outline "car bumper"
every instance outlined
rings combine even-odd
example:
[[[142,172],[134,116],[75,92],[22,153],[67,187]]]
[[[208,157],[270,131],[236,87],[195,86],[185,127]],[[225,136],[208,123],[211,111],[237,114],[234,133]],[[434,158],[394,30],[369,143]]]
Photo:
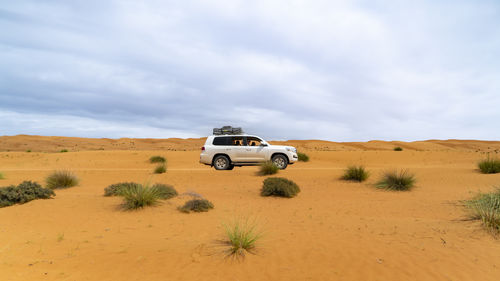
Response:
[[[292,164],[298,161],[298,157],[297,153],[295,153],[291,152],[293,153],[289,153],[288,157],[289,159],[289,164]]]
[[[212,160],[210,156],[210,155],[202,153],[200,155],[200,160],[199,162],[206,165],[212,165]]]

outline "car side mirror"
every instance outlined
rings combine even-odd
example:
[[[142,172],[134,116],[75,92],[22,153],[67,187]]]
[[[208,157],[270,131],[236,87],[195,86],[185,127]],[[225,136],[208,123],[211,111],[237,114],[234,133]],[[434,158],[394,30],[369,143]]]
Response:
[[[266,143],[261,143],[260,146],[265,147],[269,145]]]

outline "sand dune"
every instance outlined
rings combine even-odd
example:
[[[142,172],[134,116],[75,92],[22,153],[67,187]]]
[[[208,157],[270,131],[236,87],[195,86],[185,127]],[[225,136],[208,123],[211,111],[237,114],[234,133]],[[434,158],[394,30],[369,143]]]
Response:
[[[500,142],[448,140],[340,143],[315,140],[278,142],[297,146],[311,157],[311,162],[294,164],[277,175],[294,180],[303,189],[295,199],[263,198],[258,194],[264,177],[256,176],[256,167],[236,168],[232,171],[217,171],[198,163],[199,151],[204,139],[93,139],[29,136],[0,137],[0,171],[7,177],[0,181],[0,187],[31,179],[42,183],[49,172],[56,169],[71,169],[81,178],[80,186],[58,191],[55,198],[0,209],[0,280],[311,280],[498,280],[500,275],[500,242],[482,228],[479,222],[469,221],[460,201],[469,198],[478,191],[488,191],[500,185],[500,175],[484,175],[476,172],[476,162],[487,154],[500,150]],[[181,196],[167,201],[159,206],[127,213],[119,209],[121,198],[102,196],[104,188],[110,184],[125,181],[144,182],[148,181],[172,184],[180,193],[197,192],[213,202],[216,208],[208,213],[182,214],[175,209],[189,197]],[[225,259],[219,240],[224,239],[223,223],[239,217],[249,217],[256,220],[264,234],[259,243],[256,255],[247,255],[244,261]],[[409,192],[390,192],[377,190],[373,185],[384,170],[406,167],[417,176],[417,187]],[[348,164],[364,164],[372,174],[366,183],[350,183],[339,180],[343,170]],[[164,155],[168,160],[168,170],[166,174],[152,175],[154,166],[147,161],[151,155]],[[404,148],[401,152],[391,151],[396,145]],[[66,148],[69,153],[55,153]]]
[[[206,138],[192,139],[167,138],[169,139],[127,138],[113,139],[103,138],[99,139],[93,138],[56,137],[25,135],[18,135],[16,136],[0,136],[0,151],[20,151],[24,152],[28,150],[35,152],[58,152],[64,149],[70,151],[109,150],[155,150],[178,151],[190,151],[199,150]],[[453,140],[434,140],[407,142],[397,141],[342,142],[335,142],[320,140],[291,140],[287,141],[269,141],[274,144],[279,144],[292,145],[302,150],[325,151],[348,151],[371,150],[393,150],[394,147],[398,146],[408,150],[425,151],[449,151],[500,152],[500,141]]]

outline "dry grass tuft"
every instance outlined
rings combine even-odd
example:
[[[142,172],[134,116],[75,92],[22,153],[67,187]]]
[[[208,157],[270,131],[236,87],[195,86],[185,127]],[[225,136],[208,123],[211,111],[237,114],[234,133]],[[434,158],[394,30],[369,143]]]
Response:
[[[396,191],[407,191],[414,187],[416,180],[414,175],[409,173],[408,170],[402,170],[400,171],[390,171],[385,173],[382,178],[376,185],[378,188]]]
[[[76,175],[71,172],[72,171],[65,170],[61,170],[59,171],[55,171],[49,175],[46,179],[46,187],[52,189],[59,189],[72,187],[78,185],[79,181]]]

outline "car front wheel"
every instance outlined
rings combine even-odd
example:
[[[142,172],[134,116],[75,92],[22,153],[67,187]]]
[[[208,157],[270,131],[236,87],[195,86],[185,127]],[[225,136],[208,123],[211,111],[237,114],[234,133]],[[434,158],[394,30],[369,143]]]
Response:
[[[232,166],[228,157],[223,155],[216,156],[213,162],[213,165],[216,170],[227,170],[231,169],[231,165]]]
[[[288,159],[284,156],[279,154],[280,155],[276,155],[272,158],[272,162],[280,169],[285,169],[287,167],[288,163]]]

